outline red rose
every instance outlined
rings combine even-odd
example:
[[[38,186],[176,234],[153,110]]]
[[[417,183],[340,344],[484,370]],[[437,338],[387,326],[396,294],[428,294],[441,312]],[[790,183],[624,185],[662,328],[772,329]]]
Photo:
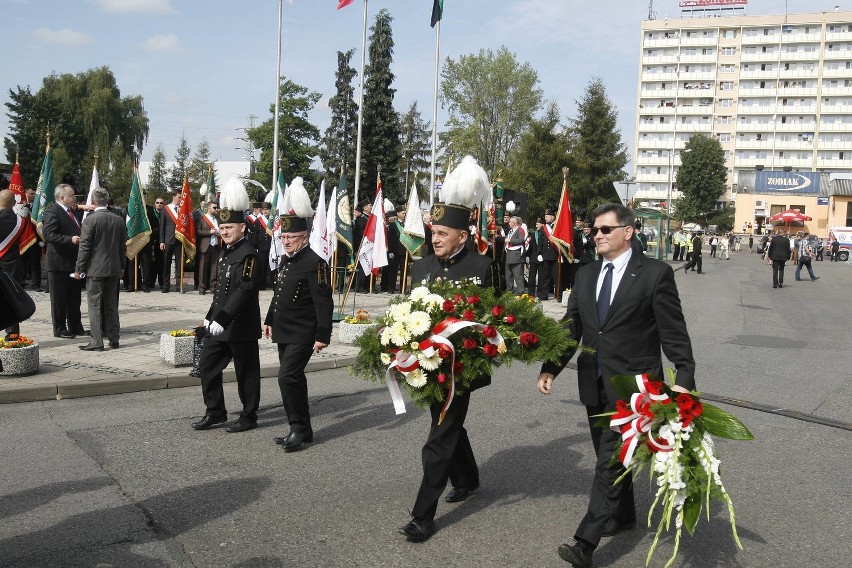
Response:
[[[474,295],[467,298],[467,303],[474,305],[475,305],[480,303],[480,299],[478,296]]]
[[[483,335],[488,338],[493,338],[497,336],[497,330],[493,326],[489,325],[483,329]]]
[[[514,315],[508,315],[507,317],[506,315],[505,321],[506,323],[511,325],[516,323],[516,319]]]
[[[462,302],[464,299],[464,297],[460,294],[456,294],[453,299],[453,302],[458,303]]]
[[[497,355],[498,350],[496,345],[489,343],[487,343],[483,348],[484,353],[489,357],[493,357]]]
[[[528,347],[535,346],[538,342],[539,338],[535,333],[531,332],[522,332],[519,337],[519,340],[523,346]]]
[[[503,306],[499,305],[495,305],[492,309],[491,312],[493,316],[498,317],[502,315],[502,314],[505,310]]]
[[[445,300],[442,305],[443,312],[452,313],[455,311],[455,304],[450,300]]]
[[[475,315],[473,311],[468,309],[464,311],[462,316],[464,320],[468,321],[472,321],[475,319]]]
[[[457,361],[453,364],[452,368],[454,373],[462,373],[464,369],[464,365],[461,361]]]
[[[451,350],[448,346],[442,345],[438,348],[438,353],[440,358],[444,359],[448,358],[452,356],[452,352]]]
[[[446,380],[446,375],[443,373],[439,373],[437,376],[437,380],[439,384],[443,384]]]
[[[476,348],[478,345],[476,340],[471,338],[465,338],[463,341],[463,347],[468,350]]]

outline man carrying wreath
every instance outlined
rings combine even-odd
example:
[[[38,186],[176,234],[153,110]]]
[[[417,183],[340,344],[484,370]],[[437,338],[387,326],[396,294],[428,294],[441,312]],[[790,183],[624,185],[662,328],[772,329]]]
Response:
[[[634,527],[636,517],[631,476],[626,476],[619,484],[614,483],[625,471],[620,463],[609,466],[620,433],[596,426],[596,415],[616,410],[617,393],[611,382],[612,376],[651,373],[663,379],[661,349],[676,368],[676,390],[687,392],[695,388],[695,364],[672,268],[668,264],[634,252],[631,247],[635,232],[633,211],[620,204],[611,203],[599,206],[592,213],[592,234],[600,259],[580,267],[568,303],[566,316],[572,338],[595,351],[581,351],[577,361],[580,401],[586,405],[593,444],[597,458],[588,509],[574,535],[575,543],[561,545],[557,553],[574,567],[591,567],[593,552],[602,538]],[[553,381],[577,349],[569,349],[558,364],[544,363],[536,385],[542,394],[550,394]]]
[[[431,210],[432,224],[432,244],[435,252],[415,262],[411,268],[412,286],[439,278],[451,280],[474,279],[484,288],[499,280],[492,277],[495,269],[489,257],[479,255],[465,246],[469,236],[469,220],[472,211],[482,203],[487,208],[491,200],[491,190],[487,175],[471,156],[467,156],[448,176],[441,191],[442,202],[435,203]],[[435,531],[434,517],[439,499],[449,480],[453,487],[444,500],[451,503],[466,500],[479,486],[479,472],[464,424],[469,404],[470,392],[456,395],[441,422],[440,417],[444,402],[439,401],[430,405],[431,421],[430,433],[422,450],[423,478],[412,512],[413,519],[398,530],[413,542],[426,541]],[[470,391],[490,384],[491,376],[482,376],[472,382]]]

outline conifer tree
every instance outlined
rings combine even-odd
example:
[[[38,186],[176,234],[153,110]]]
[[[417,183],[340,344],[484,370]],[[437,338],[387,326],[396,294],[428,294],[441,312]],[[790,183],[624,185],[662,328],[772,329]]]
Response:
[[[401,144],[402,160],[400,166],[400,170],[404,176],[403,181],[403,190],[406,195],[412,184],[416,182],[422,197],[428,198],[428,187],[430,175],[431,157],[431,134],[430,123],[423,120],[416,101],[411,104],[408,111],[400,119],[401,135]]]
[[[152,155],[151,165],[145,190],[148,195],[148,204],[153,203],[153,198],[165,195],[168,189],[168,173],[166,163],[166,155],[162,144],[159,144]]]
[[[169,170],[168,182],[169,190],[174,191],[180,191],[182,188],[184,176],[187,171],[191,150],[185,135],[183,135],[175,154],[175,164]]]
[[[336,94],[328,100],[331,111],[331,122],[325,133],[320,151],[320,155],[327,178],[334,180],[339,178],[341,165],[345,166],[347,186],[351,192],[354,185],[358,106],[354,99],[354,88],[352,82],[357,72],[351,65],[351,59],[355,50],[344,52],[337,51],[338,66],[335,83],[336,89]]]
[[[211,154],[210,146],[206,139],[202,139],[196,148],[193,156],[188,168],[189,181],[192,189],[198,189],[207,179],[209,166],[214,161]]]

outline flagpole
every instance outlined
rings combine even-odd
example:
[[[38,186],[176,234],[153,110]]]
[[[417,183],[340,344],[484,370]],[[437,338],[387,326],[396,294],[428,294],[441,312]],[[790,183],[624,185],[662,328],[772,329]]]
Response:
[[[368,0],[364,0],[363,25],[362,41],[361,60],[361,67],[359,79],[359,102],[357,131],[356,152],[355,177],[354,193],[356,204],[358,201],[360,181],[362,142],[363,111],[364,95],[364,76],[366,53],[367,18],[368,12]]]
[[[436,26],[435,70],[434,88],[432,136],[431,178],[430,176],[429,204],[431,209],[434,202],[434,195],[436,175],[437,130],[438,112],[439,69],[440,65],[440,33],[441,21],[439,20]]]
[[[283,6],[283,0],[279,0],[278,13],[278,25],[277,54],[276,73],[274,130],[273,145],[273,162],[272,187],[277,187],[278,167],[279,129],[280,88],[281,64],[282,34]]]
[[[403,272],[401,286],[401,295],[405,295],[406,291],[407,275],[407,271],[409,260],[410,252],[406,250],[405,262]]]
[[[180,260],[180,285],[179,289],[181,294],[185,293],[184,292],[183,288],[184,286],[184,252],[185,246],[182,241]]]
[[[138,292],[138,253],[134,258],[134,292]]]

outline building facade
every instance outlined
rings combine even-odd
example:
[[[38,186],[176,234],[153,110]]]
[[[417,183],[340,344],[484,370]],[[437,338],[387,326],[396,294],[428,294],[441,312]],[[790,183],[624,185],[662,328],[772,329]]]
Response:
[[[852,173],[852,11],[839,11],[805,14],[650,20],[641,23],[641,53],[634,162],[637,201],[666,206],[680,195],[674,183],[684,147],[690,137],[698,133],[718,138],[725,152],[728,173],[727,194],[722,203],[736,201],[739,188],[745,187],[756,171]],[[740,172],[752,172],[751,178],[740,180]],[[748,187],[749,193],[760,193],[762,187]]]

